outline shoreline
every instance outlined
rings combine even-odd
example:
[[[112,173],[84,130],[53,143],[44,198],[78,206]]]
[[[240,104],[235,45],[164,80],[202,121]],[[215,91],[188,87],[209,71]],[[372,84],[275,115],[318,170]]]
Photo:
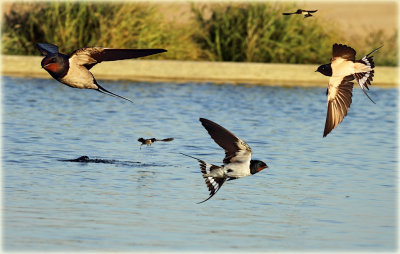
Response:
[[[172,82],[176,83],[193,82],[199,82],[203,83],[208,82],[219,84],[225,83],[234,84],[248,84],[268,86],[303,87],[327,87],[329,79],[321,74],[316,72],[317,65],[288,64],[254,63],[230,62],[183,61],[173,60],[125,60],[113,62],[103,62],[90,70],[98,80],[119,80],[145,82]],[[50,79],[51,77],[45,70],[41,68],[40,63],[43,58],[42,56],[18,56],[2,55],[2,76],[8,76],[34,78],[45,78]],[[375,75],[372,85],[380,87],[389,88],[398,87],[398,67],[391,67],[377,66],[375,69]]]

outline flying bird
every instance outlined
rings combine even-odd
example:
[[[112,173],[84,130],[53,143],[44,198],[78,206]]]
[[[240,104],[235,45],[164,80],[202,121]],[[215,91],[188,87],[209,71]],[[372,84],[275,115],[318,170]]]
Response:
[[[164,49],[118,49],[98,47],[92,47],[77,49],[69,55],[59,53],[58,46],[47,43],[38,43],[36,46],[41,53],[45,56],[41,62],[41,66],[56,80],[70,87],[84,89],[93,89],[105,94],[116,97],[132,102],[133,101],[113,93],[100,86],[97,82],[90,70],[93,66],[103,61],[112,61],[135,58],[166,52]]]
[[[359,60],[355,60],[356,51],[351,47],[344,45],[334,43],[332,52],[333,56],[330,63],[319,66],[316,71],[330,77],[329,84],[326,93],[328,97],[327,115],[326,120],[323,137],[326,137],[343,119],[346,115],[352,101],[353,80],[355,79],[367,97],[374,103],[375,103],[368,95],[364,88],[369,90],[368,85],[370,85],[374,75],[374,69],[375,65],[373,60],[373,56],[369,56],[383,46],[377,48]]]
[[[148,139],[140,138],[139,137],[138,141],[141,142],[140,149],[142,145],[152,146],[151,145],[151,144],[157,141],[169,142],[174,140],[174,138],[159,139],[153,138]]]
[[[210,194],[208,198],[198,203],[199,204],[208,200],[216,194],[226,180],[233,180],[255,174],[268,167],[267,164],[259,160],[251,160],[252,149],[245,142],[220,125],[207,119],[199,118],[200,121],[211,137],[217,144],[225,150],[225,157],[223,160],[224,165],[218,166],[214,165],[189,155],[182,154],[197,160],[200,165],[202,175],[209,190]]]
[[[313,16],[311,13],[314,13],[318,11],[319,10],[305,10],[299,9],[295,12],[291,13],[281,13],[284,15],[300,14],[304,15],[304,19],[305,18]]]

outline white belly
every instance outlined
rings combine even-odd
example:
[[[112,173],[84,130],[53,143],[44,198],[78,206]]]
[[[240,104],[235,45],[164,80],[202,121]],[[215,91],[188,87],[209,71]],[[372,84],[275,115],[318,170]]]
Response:
[[[332,77],[343,77],[354,74],[355,72],[355,63],[354,63],[350,61],[342,61],[340,62],[332,63]]]
[[[251,175],[250,170],[250,163],[231,163],[224,166],[226,176],[230,177],[237,178],[243,177]]]
[[[84,67],[82,66],[70,65],[70,67],[67,73],[60,81],[65,84],[71,87],[83,89],[96,89],[98,88],[96,84],[94,82],[94,78],[92,74]]]

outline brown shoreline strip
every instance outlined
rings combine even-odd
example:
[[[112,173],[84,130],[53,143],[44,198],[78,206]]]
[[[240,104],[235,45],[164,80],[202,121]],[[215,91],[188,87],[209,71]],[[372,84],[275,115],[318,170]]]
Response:
[[[91,70],[98,80],[123,80],[134,81],[163,82],[167,81],[179,83],[190,82],[205,82],[239,84],[249,84],[275,86],[327,87],[328,78],[316,72],[317,65],[285,64],[247,63],[223,62],[187,61],[163,60],[123,60],[125,61],[108,62],[104,62],[96,66]],[[2,55],[2,75],[35,78],[51,78],[49,74],[39,66],[42,58],[39,56],[16,56]],[[373,85],[383,87],[398,87],[398,67],[381,67],[379,66],[375,68],[375,74]]]

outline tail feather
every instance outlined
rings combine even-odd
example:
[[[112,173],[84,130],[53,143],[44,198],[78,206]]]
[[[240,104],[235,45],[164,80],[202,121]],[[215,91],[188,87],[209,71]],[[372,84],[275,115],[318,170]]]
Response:
[[[104,94],[108,94],[107,95],[119,98],[126,100],[132,103],[134,102],[126,98],[113,93],[107,90],[98,84],[96,82],[96,84],[98,87],[97,91],[98,91]]]
[[[373,80],[374,75],[374,71],[373,69],[375,66],[374,59],[373,61],[373,56],[369,56],[381,48],[383,45],[379,47],[375,49],[361,59],[356,62],[358,62],[370,68],[370,71],[355,73],[354,76],[356,79],[358,84],[361,88],[365,95],[375,104],[377,104],[370,97],[367,93],[365,89],[369,90],[368,84],[369,86]]]
[[[375,49],[365,56],[366,57],[367,57],[372,54],[378,50],[383,47],[383,45]]]
[[[181,153],[181,154],[191,158],[195,159],[199,162],[202,174],[206,184],[210,193],[208,198],[202,201],[197,203],[198,204],[202,203],[208,200],[214,196],[218,191],[226,180],[226,178],[219,178],[208,176],[208,175],[211,171],[212,170],[219,167],[212,164],[210,164],[202,160],[192,156],[185,154]]]

